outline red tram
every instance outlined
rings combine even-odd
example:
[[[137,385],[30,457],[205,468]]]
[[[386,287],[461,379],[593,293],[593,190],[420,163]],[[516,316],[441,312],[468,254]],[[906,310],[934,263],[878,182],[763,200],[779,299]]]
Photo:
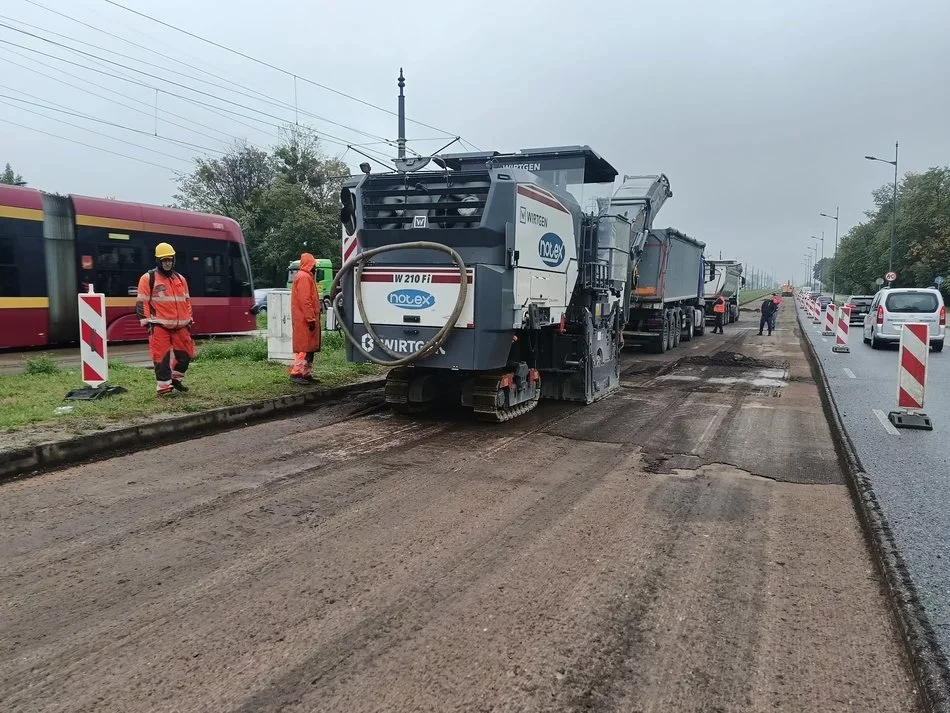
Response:
[[[79,341],[77,293],[87,291],[89,284],[106,295],[108,341],[113,342],[147,340],[146,330],[140,326],[134,310],[139,276],[155,265],[154,248],[158,242],[169,242],[176,250],[176,267],[188,280],[195,321],[194,335],[249,331],[255,328],[253,288],[249,259],[240,226],[230,218],[156,206],[77,196],[61,196],[29,188],[0,185],[0,349],[69,344]]]

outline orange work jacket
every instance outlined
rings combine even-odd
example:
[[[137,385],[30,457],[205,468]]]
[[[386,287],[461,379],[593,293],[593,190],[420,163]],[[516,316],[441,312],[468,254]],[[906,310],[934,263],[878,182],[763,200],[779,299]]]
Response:
[[[725,302],[721,297],[713,304],[713,309],[714,313],[721,314],[725,313]]]
[[[170,328],[185,327],[193,321],[192,310],[187,282],[183,275],[173,272],[168,278],[158,269],[144,273],[139,280],[137,291],[136,312],[141,325],[155,324]],[[154,275],[154,284],[150,286],[150,274]]]

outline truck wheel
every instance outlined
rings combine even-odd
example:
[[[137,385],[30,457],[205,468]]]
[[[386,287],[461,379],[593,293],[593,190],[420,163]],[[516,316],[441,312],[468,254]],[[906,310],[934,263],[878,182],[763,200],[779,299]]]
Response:
[[[671,311],[671,334],[673,342],[672,346],[675,348],[681,343],[682,330],[681,324],[682,314],[678,308]]]
[[[664,318],[659,338],[653,343],[653,351],[660,354],[665,353],[669,347],[669,321]]]
[[[687,310],[685,314],[686,314],[686,327],[682,334],[682,341],[692,341],[694,329],[693,324],[693,314],[692,310]]]

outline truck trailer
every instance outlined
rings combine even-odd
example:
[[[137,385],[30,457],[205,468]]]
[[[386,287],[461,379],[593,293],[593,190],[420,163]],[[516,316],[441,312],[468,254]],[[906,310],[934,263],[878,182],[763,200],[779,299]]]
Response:
[[[336,322],[347,338],[347,360],[388,365],[385,400],[397,412],[418,412],[446,398],[471,408],[480,419],[498,423],[531,411],[541,397],[591,404],[619,388],[622,329],[627,320],[631,256],[635,252],[633,218],[609,209],[585,214],[580,200],[594,188],[610,189],[618,171],[587,146],[532,149],[506,155],[495,151],[397,160],[397,171],[373,174],[368,163],[360,167],[364,174],[347,179],[341,191],[341,219],[346,239],[355,239],[354,249],[335,277],[331,291]]]
[[[723,296],[727,303],[727,311],[724,319],[724,323],[733,323],[739,319],[738,293],[745,284],[746,280],[742,274],[743,270],[742,264],[735,260],[711,260],[707,262],[710,267],[703,288],[705,319],[707,323],[715,323],[715,315],[712,307],[719,295]]]
[[[656,353],[662,353],[705,332],[703,291],[706,263],[704,256],[705,244],[673,228],[652,229],[647,232],[642,256],[637,267],[637,276],[632,290],[628,321],[624,334],[625,341],[646,344]]]

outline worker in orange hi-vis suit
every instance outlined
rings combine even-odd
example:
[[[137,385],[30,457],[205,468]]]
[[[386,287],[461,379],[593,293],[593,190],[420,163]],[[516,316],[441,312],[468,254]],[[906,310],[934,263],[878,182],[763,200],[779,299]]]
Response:
[[[189,389],[183,385],[182,380],[191,360],[195,355],[195,348],[191,333],[193,318],[188,285],[184,276],[174,270],[175,252],[169,243],[159,243],[155,249],[155,257],[159,265],[141,276],[137,290],[136,313],[142,326],[147,328],[149,335],[150,354],[153,362],[156,378],[156,391],[159,396],[169,395],[175,390],[185,392]]]
[[[314,273],[317,262],[312,254],[305,252],[301,254],[299,271],[294,276],[291,288],[292,344],[295,357],[290,373],[290,379],[295,383],[307,383],[312,381],[312,366],[315,354],[321,347],[321,327],[320,323],[321,305],[318,296]]]

